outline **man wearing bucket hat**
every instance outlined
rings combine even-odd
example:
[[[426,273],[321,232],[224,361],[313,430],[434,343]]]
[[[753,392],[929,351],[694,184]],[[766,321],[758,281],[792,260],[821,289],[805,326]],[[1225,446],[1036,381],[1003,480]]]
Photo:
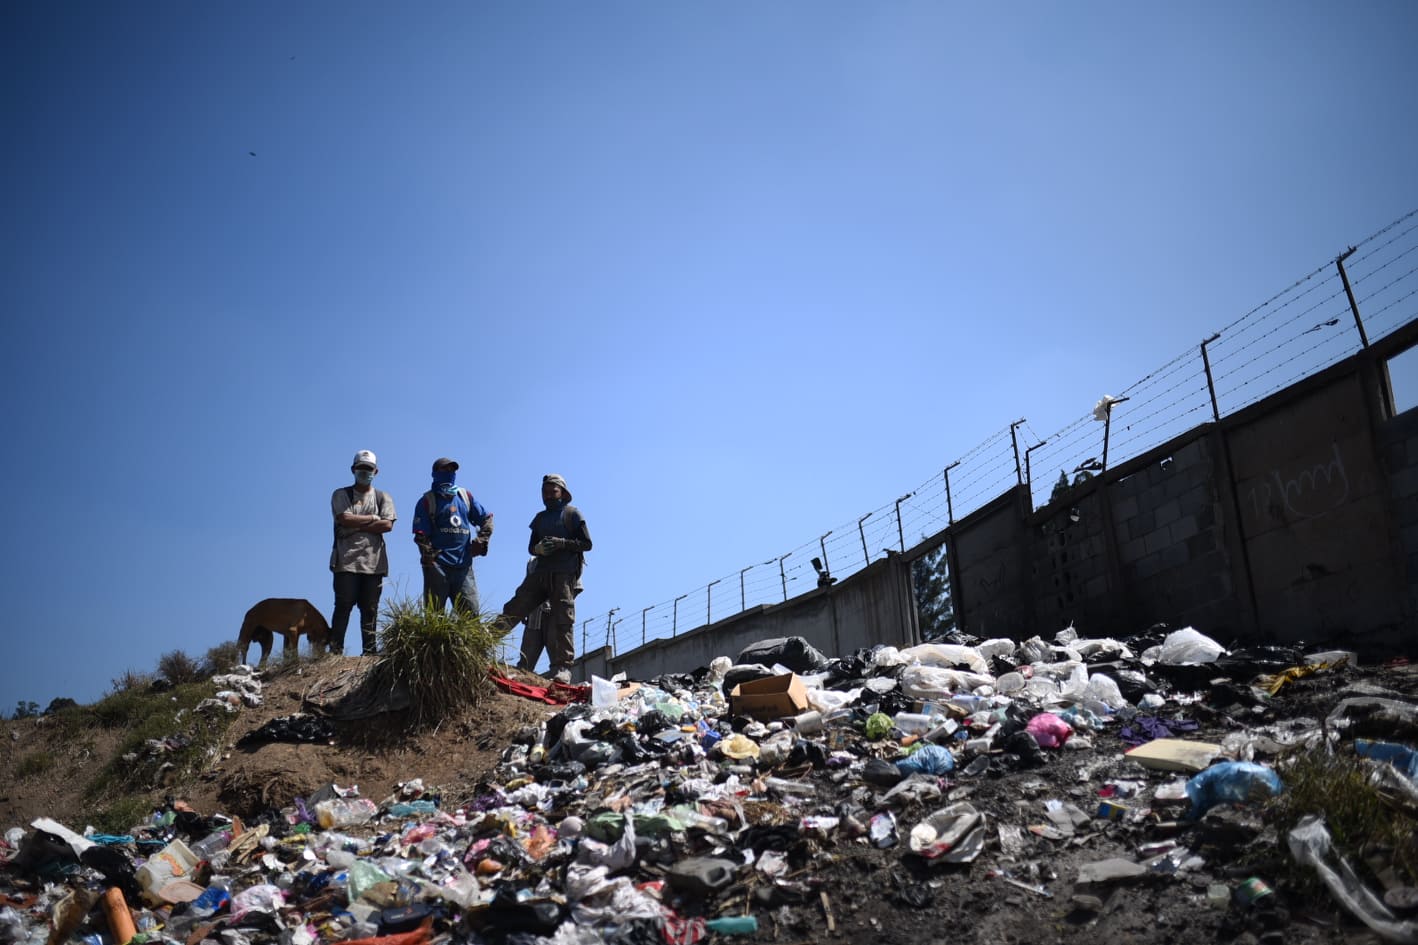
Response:
[[[502,609],[503,618],[509,626],[527,617],[544,604],[550,602],[551,612],[542,625],[551,662],[550,674],[558,682],[570,682],[574,650],[575,598],[581,589],[579,580],[584,563],[584,553],[592,549],[592,542],[584,519],[578,509],[570,504],[572,496],[563,477],[554,473],[543,476],[541,492],[544,508],[530,523],[529,551],[537,561],[513,596]]]
[[[333,579],[335,600],[329,644],[332,653],[342,653],[349,618],[355,606],[359,607],[362,653],[369,656],[376,651],[376,624],[384,578],[389,570],[384,535],[392,529],[396,518],[394,503],[388,493],[373,488],[372,484],[378,472],[377,458],[372,451],[362,450],[355,454],[351,467],[355,484],[336,489],[332,496],[331,505],[334,522],[334,543],[330,563]]]
[[[432,464],[432,489],[425,493],[415,510],[413,525],[414,539],[419,548],[424,581],[424,598],[429,607],[441,610],[451,599],[456,611],[473,614],[479,613],[480,604],[473,564],[474,557],[486,555],[493,530],[493,515],[484,508],[467,489],[455,485],[458,462],[442,456]]]

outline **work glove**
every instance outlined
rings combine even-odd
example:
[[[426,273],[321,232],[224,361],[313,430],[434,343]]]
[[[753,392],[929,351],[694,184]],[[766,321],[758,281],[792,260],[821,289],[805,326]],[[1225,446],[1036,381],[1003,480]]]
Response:
[[[568,548],[571,544],[569,540],[562,538],[547,536],[542,539],[536,546],[536,554],[543,556],[547,556],[555,554]]]
[[[484,556],[488,555],[489,539],[480,537],[471,540],[470,545],[470,551],[472,556]]]
[[[426,568],[432,568],[436,566],[437,558],[437,552],[431,544],[420,543],[418,543],[421,565]]]

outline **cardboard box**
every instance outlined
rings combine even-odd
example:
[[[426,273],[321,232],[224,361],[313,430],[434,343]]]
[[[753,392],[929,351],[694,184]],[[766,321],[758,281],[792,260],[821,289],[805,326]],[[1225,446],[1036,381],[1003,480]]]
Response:
[[[1213,758],[1221,752],[1221,745],[1177,739],[1163,738],[1154,740],[1125,752],[1126,757],[1152,770],[1177,771],[1197,773],[1209,766]]]
[[[798,675],[791,673],[783,675],[767,677],[736,685],[730,694],[730,709],[733,714],[749,716],[760,721],[768,721],[798,714],[806,710],[809,706],[805,684]]]

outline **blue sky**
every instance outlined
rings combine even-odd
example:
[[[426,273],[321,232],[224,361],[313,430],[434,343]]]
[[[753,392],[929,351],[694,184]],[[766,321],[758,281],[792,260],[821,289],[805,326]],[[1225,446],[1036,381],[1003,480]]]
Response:
[[[580,612],[632,614],[792,549],[895,498],[1022,415],[1040,434],[1056,430],[1418,203],[1418,6],[1394,0],[1353,5],[1279,3],[966,5],[953,3],[7,4],[0,11],[5,180],[0,391],[10,406],[3,484],[10,506],[3,551],[6,658],[0,671],[0,709],[65,695],[89,702],[126,668],[146,670],[172,648],[198,655],[235,635],[245,608],[267,596],[307,597],[329,612],[329,498],[357,449],[375,449],[401,518],[391,537],[391,596],[419,588],[409,524],[433,458],[449,454],[498,523],[491,556],[478,566],[485,603],[501,604],[519,581],[542,473],[564,474],[595,536]],[[810,587],[799,560],[790,592]]]

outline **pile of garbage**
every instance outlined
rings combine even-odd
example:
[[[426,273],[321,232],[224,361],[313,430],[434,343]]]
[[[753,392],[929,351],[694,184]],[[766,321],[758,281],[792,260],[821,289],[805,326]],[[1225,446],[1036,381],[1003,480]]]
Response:
[[[852,850],[898,865],[881,894],[902,911],[928,908],[946,883],[985,878],[1004,890],[1086,919],[1105,910],[1111,889],[1141,879],[1171,883],[1198,906],[1237,913],[1237,928],[1273,937],[1282,925],[1274,885],[1262,875],[1229,876],[1215,860],[1217,833],[1252,842],[1265,830],[1255,811],[1286,790],[1285,771],[1273,763],[1289,750],[1355,751],[1391,791],[1418,804],[1418,756],[1402,741],[1418,730],[1418,710],[1394,693],[1361,683],[1342,690],[1355,654],[1276,646],[1231,652],[1193,628],[1153,631],[1124,640],[1081,638],[1071,627],[1050,641],[959,638],[902,649],[883,646],[830,660],[800,638],[766,641],[698,671],[641,681],[592,679],[587,698],[518,733],[487,780],[456,804],[415,778],[378,802],[335,784],[247,821],[170,802],[124,836],[79,832],[47,817],[7,831],[0,846],[0,943],[83,940],[91,945],[371,941],[411,945],[437,940],[504,943],[697,942],[717,935],[770,939],[785,929],[834,932],[844,902],[834,902],[833,868]],[[1392,941],[1418,941],[1418,894],[1397,879],[1376,892],[1334,851],[1322,819],[1314,816],[1283,838],[1292,858],[1311,869],[1347,914]],[[1268,708],[1289,685],[1331,675],[1341,698],[1324,718],[1277,718]],[[219,701],[227,707],[261,696],[254,674],[242,670]],[[1065,849],[1079,862],[1072,876],[1056,869]],[[1228,730],[1217,742],[1195,738],[1201,730]]]

